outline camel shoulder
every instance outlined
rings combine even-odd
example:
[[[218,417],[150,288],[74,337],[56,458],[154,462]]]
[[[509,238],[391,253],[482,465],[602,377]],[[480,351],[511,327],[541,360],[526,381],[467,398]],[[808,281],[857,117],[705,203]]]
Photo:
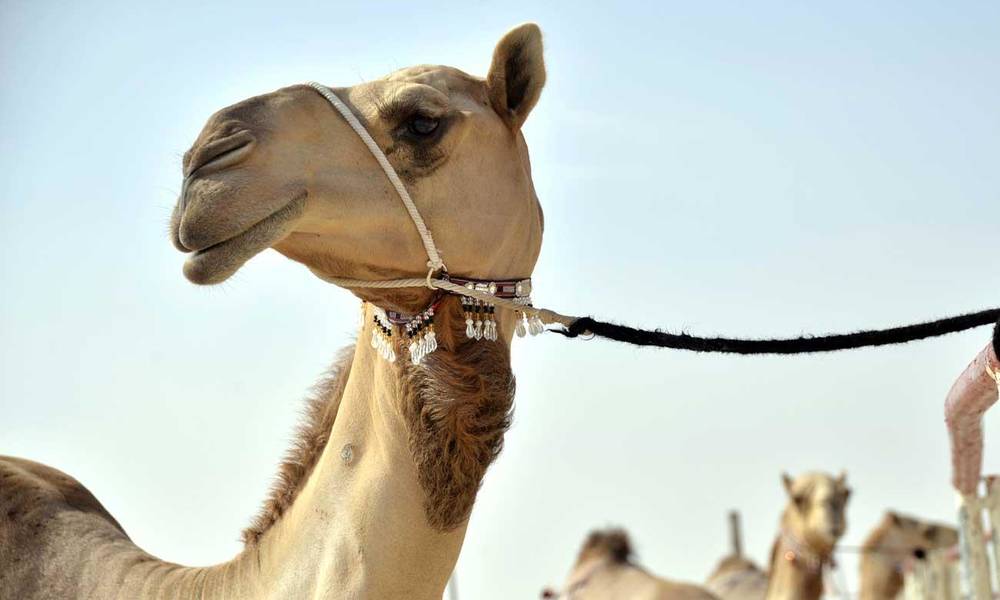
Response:
[[[112,537],[127,539],[127,535],[119,524],[84,486],[68,475],[54,468],[22,458],[0,456],[0,571],[8,569],[16,557],[25,558],[33,552],[40,552],[53,536],[68,533],[62,530],[67,520],[84,524],[87,529],[93,530],[95,524]]]
[[[727,556],[720,560],[715,569],[709,577],[710,580],[736,573],[742,573],[747,572],[763,574],[763,570],[754,562],[744,558],[736,556]]]
[[[3,512],[0,517],[9,523],[28,518],[32,515],[39,515],[68,510],[93,514],[110,522],[117,529],[124,533],[121,527],[87,488],[72,477],[54,468],[30,460],[14,457],[0,456],[0,508]]]
[[[721,560],[715,569],[706,581],[706,588],[718,597],[724,599],[741,597],[763,598],[767,584],[767,574],[755,563],[742,557],[728,556]]]
[[[88,556],[95,547],[95,540],[131,544],[122,528],[90,492],[75,479],[56,469],[25,459],[0,456],[0,598],[42,599],[78,597],[79,570],[87,562],[78,559]]]
[[[662,597],[665,600],[719,600],[719,597],[704,587],[698,585],[682,582],[666,581],[662,587]]]

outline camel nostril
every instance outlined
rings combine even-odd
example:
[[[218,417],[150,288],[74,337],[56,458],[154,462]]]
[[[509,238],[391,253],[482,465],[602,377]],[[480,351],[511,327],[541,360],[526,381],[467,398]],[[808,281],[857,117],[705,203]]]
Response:
[[[926,558],[927,554],[926,550],[922,548],[918,548],[913,551],[913,556],[918,560],[923,560]]]
[[[215,139],[191,149],[185,156],[183,163],[184,173],[187,178],[197,174],[204,174],[208,171],[218,171],[242,161],[251,151],[255,141],[253,134],[247,130],[240,130],[219,139]]]

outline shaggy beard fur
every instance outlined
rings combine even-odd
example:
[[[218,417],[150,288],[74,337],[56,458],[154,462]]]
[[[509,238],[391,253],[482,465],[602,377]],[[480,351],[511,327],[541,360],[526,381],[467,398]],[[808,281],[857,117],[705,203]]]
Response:
[[[439,349],[425,358],[420,365],[412,365],[401,345],[395,348],[401,359],[394,363],[402,404],[400,408],[408,425],[409,445],[417,468],[419,482],[426,495],[424,508],[429,524],[437,530],[446,531],[461,525],[469,516],[485,472],[501,451],[504,434],[510,426],[515,385],[510,366],[509,344],[502,340],[491,342],[466,339],[460,301],[448,296],[441,305],[435,318]],[[354,352],[354,346],[344,349],[307,401],[302,423],[297,430],[294,443],[283,459],[274,485],[261,511],[243,533],[244,544],[253,545],[291,506],[326,447],[350,373]]]
[[[464,320],[458,298],[448,297],[436,317],[439,349],[425,358],[419,367],[403,361],[401,382],[404,414],[409,425],[410,448],[417,466],[419,481],[426,494],[425,511],[431,527],[444,531],[456,528],[468,518],[486,470],[502,450],[503,437],[511,422],[515,382],[510,367],[509,345],[503,339],[494,342],[471,340],[466,337]]]

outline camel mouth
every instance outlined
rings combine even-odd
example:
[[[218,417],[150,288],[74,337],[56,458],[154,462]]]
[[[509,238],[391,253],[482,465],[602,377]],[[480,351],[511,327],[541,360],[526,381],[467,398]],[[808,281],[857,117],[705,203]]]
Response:
[[[255,138],[249,130],[242,130],[225,137],[208,143],[194,151],[185,175],[188,179],[213,173],[223,170],[241,162],[251,153],[255,145]]]
[[[308,193],[303,191],[278,210],[244,230],[222,241],[192,253],[184,263],[183,272],[186,278],[193,283],[200,285],[210,285],[223,282],[230,277],[251,258],[289,235],[296,220],[304,211]]]

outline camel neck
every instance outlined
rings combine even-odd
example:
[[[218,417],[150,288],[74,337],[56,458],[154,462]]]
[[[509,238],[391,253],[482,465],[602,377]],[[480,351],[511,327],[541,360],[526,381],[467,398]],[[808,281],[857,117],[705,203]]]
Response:
[[[424,514],[424,499],[409,444],[409,431],[402,409],[404,401],[398,367],[382,359],[365,340],[370,339],[370,319],[366,318],[359,339],[338,414],[320,459],[289,510],[259,541],[262,570],[271,574],[267,579],[277,597],[324,597],[323,590],[336,590],[332,597],[439,598],[459,552],[464,535],[464,526],[445,534],[430,528]]]
[[[903,587],[903,578],[901,570],[903,559],[902,553],[894,550],[897,545],[902,545],[896,542],[890,532],[886,531],[876,536],[870,537],[863,546],[863,550],[860,560],[860,600],[891,600],[897,597]]]
[[[859,599],[864,600],[891,600],[897,597],[903,588],[903,578],[900,568],[900,563],[894,557],[870,553],[866,553],[860,560],[860,592]]]
[[[782,532],[776,539],[773,547],[766,600],[819,600],[823,592],[823,569],[829,559],[829,553],[803,548],[803,542],[791,543],[787,534]],[[810,552],[812,556],[803,556]]]
[[[501,327],[498,342],[474,342],[458,336],[459,322],[445,318],[440,349],[418,366],[410,365],[404,351],[394,364],[387,361],[366,341],[371,339],[371,309],[368,305],[335,421],[319,459],[287,510],[233,561],[205,569],[175,568],[174,575],[159,576],[151,572],[142,589],[164,590],[169,597],[235,598],[329,598],[440,599],[463,544],[469,512],[487,466],[495,458],[508,423],[513,391],[508,351],[513,326]]]

